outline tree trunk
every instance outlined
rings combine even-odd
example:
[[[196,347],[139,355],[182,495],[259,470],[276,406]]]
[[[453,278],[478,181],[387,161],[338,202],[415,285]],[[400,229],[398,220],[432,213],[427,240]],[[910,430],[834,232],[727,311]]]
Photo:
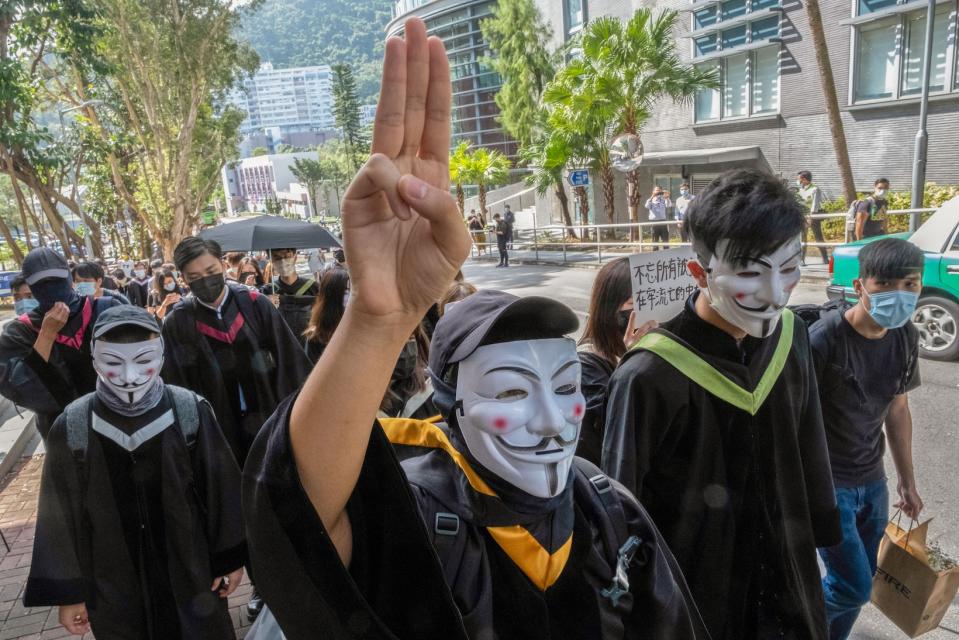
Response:
[[[608,224],[616,224],[615,207],[615,176],[612,166],[608,163],[604,163],[600,168],[605,211]],[[614,229],[611,233],[615,234]]]
[[[30,236],[30,226],[29,228],[26,212],[23,204],[18,197],[17,201],[18,209],[21,222],[22,236],[25,242],[28,252],[32,250],[33,246]],[[38,232],[38,239],[40,234]]]
[[[581,236],[584,241],[588,241],[590,237],[588,226],[589,222],[589,210],[588,193],[586,188],[581,186],[574,187],[574,195],[578,205],[581,224],[584,225]]]
[[[14,238],[9,227],[4,220],[0,217],[0,231],[11,249],[12,255],[18,267],[22,265],[24,258],[24,254]]]
[[[815,52],[834,150],[843,185],[843,189],[847,206],[856,200],[856,192],[838,100],[818,0],[806,0],[805,6]]]
[[[465,194],[461,184],[456,182],[455,187],[455,195],[458,208],[462,217],[465,217]]]
[[[635,224],[639,222],[639,207],[641,196],[639,189],[639,173],[637,169],[626,174],[628,186],[628,209],[630,222]],[[641,237],[641,233],[639,228],[631,228],[629,235],[631,242],[639,241]]]
[[[486,185],[481,183],[478,186],[478,196],[480,208],[484,220],[488,218],[488,213],[486,205]]]
[[[564,225],[569,228],[570,235],[575,239],[579,237],[572,228],[573,224],[570,212],[568,198],[563,185],[561,181],[555,186],[555,194],[560,203]]]

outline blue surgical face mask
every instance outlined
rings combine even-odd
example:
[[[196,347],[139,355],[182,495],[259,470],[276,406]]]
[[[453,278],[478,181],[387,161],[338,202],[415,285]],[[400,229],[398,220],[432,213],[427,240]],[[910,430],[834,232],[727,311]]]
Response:
[[[39,302],[33,298],[25,298],[14,302],[14,308],[16,315],[23,315],[28,313],[39,306]]]
[[[885,292],[867,293],[870,305],[868,311],[871,317],[882,327],[888,329],[894,329],[904,326],[910,319],[915,310],[919,297],[917,293],[900,290],[894,290]]]
[[[78,295],[83,296],[91,296],[95,295],[96,287],[96,283],[92,282],[78,282],[75,286],[76,291]]]

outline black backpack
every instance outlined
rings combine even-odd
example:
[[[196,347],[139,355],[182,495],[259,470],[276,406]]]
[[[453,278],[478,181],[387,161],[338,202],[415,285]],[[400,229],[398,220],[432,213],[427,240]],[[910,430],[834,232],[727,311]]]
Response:
[[[794,305],[789,307],[793,314],[801,319],[805,322],[807,329],[811,327],[814,323],[823,318],[830,313],[836,311],[843,313],[853,306],[843,298],[830,300],[823,304],[808,304]]]

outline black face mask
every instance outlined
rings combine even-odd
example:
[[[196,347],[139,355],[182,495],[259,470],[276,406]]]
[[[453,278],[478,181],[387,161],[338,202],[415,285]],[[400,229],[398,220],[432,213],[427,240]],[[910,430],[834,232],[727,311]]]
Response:
[[[197,279],[189,283],[190,290],[199,300],[207,304],[211,304],[215,302],[222,292],[225,286],[225,282],[222,272]]]
[[[52,308],[58,302],[63,302],[69,306],[71,315],[79,309],[80,299],[72,285],[71,279],[63,278],[49,278],[31,285],[31,291],[39,303],[38,312],[44,313]]]
[[[630,316],[634,310],[631,309],[627,310],[622,310],[618,311],[617,318],[617,327],[621,333],[625,333],[628,327]]]
[[[392,380],[401,380],[409,378],[413,375],[418,361],[418,346],[416,340],[412,339],[407,342],[399,356],[392,375]]]

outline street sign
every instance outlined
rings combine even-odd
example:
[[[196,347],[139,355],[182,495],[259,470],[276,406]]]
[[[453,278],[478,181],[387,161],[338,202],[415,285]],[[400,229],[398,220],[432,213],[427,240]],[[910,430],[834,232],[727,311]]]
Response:
[[[589,185],[589,172],[585,169],[578,170],[573,170],[568,173],[567,179],[570,185],[574,187],[584,187]]]

